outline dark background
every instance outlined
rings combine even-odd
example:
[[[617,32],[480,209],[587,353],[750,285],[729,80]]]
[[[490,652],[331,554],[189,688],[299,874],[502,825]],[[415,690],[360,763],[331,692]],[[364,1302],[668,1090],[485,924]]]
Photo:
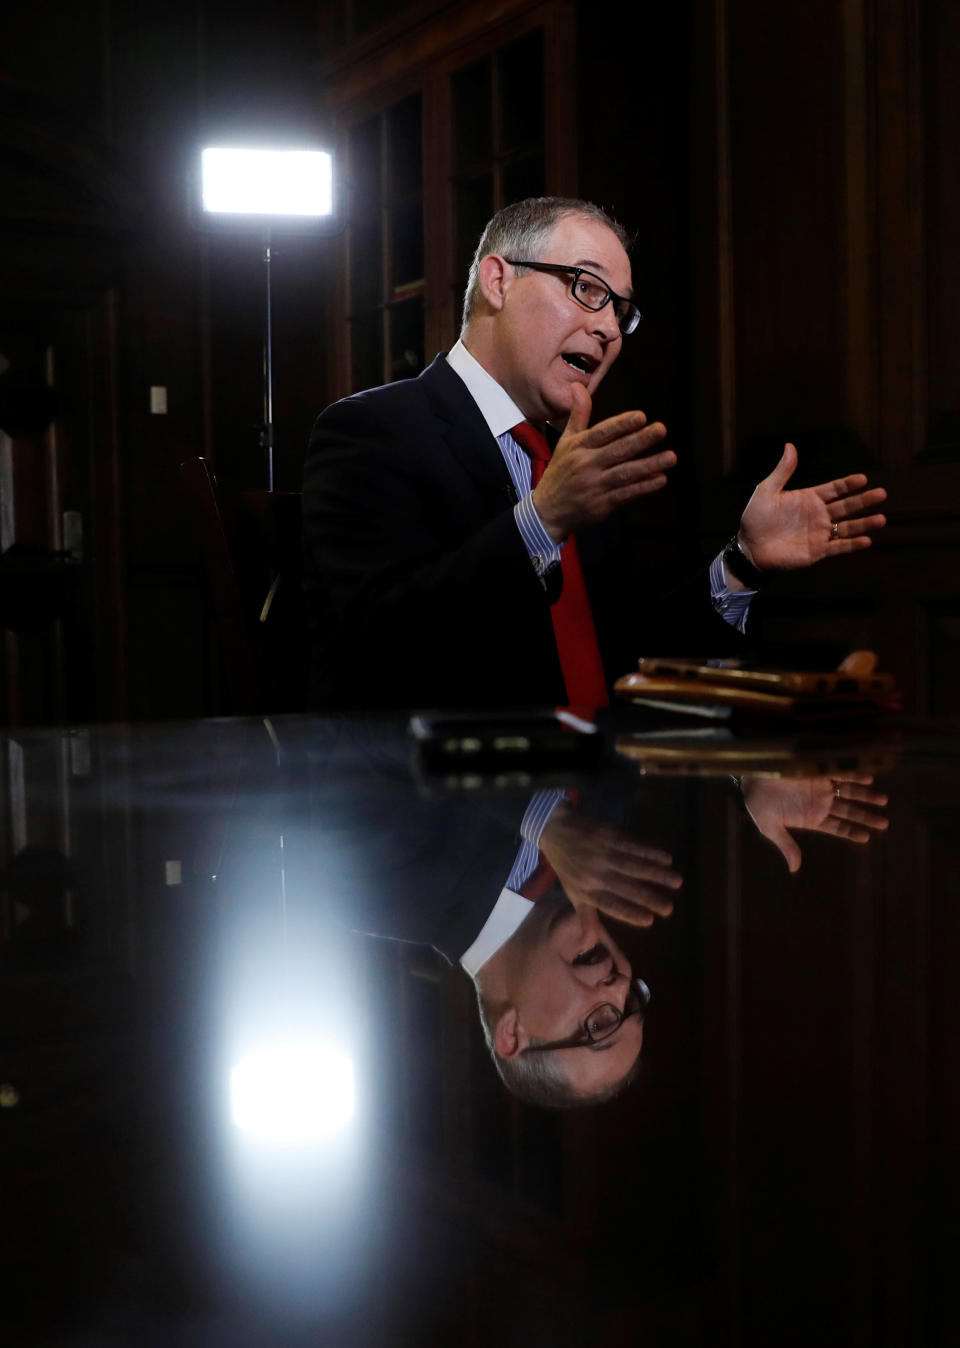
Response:
[[[343,145],[352,127],[414,93],[422,99],[423,206],[426,237],[425,358],[454,338],[452,296],[459,282],[450,203],[451,78],[457,70],[541,29],[545,55],[545,188],[596,198],[637,231],[635,285],[646,318],[604,387],[599,413],[638,405],[667,423],[681,459],[672,486],[637,519],[652,550],[709,553],[725,539],[752,484],[771,468],[786,437],[796,438],[808,481],[863,468],[891,491],[890,527],[871,554],[783,581],[767,616],[768,634],[836,651],[871,645],[904,683],[908,708],[931,713],[948,708],[950,658],[960,647],[960,597],[956,561],[960,515],[957,237],[960,21],[948,0],[816,0],[799,8],[734,0],[639,7],[615,22],[587,3],[386,6],[377,0],[261,5],[178,0],[163,6],[42,2],[8,15],[0,67],[0,537],[0,712],[10,724],[195,715],[236,710],[177,466],[200,453],[214,466],[225,495],[266,485],[256,427],[261,418],[262,261],[257,237],[202,234],[191,220],[191,176],[203,141],[266,134]],[[281,240],[274,261],[277,487],[295,492],[312,415],[352,386],[345,346],[349,236]],[[150,415],[149,388],[167,388],[168,414]]]

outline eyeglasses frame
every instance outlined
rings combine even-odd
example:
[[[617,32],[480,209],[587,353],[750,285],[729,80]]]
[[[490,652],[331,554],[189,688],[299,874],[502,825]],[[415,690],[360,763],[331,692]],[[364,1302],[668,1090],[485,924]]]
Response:
[[[587,1048],[604,1042],[617,1032],[625,1021],[635,1015],[643,1016],[651,1001],[651,991],[644,979],[638,977],[632,980],[625,1001],[625,1007],[632,991],[636,995],[639,1005],[628,1011],[622,1010],[611,1003],[602,1003],[589,1014],[594,1015],[604,1006],[610,1006],[617,1014],[618,1020],[609,1030],[598,1037],[592,1035],[584,1022],[576,1034],[565,1039],[532,1045],[519,1051],[523,1054],[568,1048],[582,1047]]]
[[[512,266],[523,267],[550,274],[558,274],[571,275],[570,297],[583,308],[589,312],[600,312],[610,302],[620,302],[629,306],[627,317],[635,316],[629,327],[624,327],[618,317],[618,327],[623,336],[634,332],[642,318],[642,314],[632,299],[614,292],[601,276],[587,268],[577,266],[516,259],[505,257],[505,261]],[[576,295],[576,288],[581,275],[585,275],[598,282],[606,291],[606,297],[602,303],[595,307],[587,304]]]

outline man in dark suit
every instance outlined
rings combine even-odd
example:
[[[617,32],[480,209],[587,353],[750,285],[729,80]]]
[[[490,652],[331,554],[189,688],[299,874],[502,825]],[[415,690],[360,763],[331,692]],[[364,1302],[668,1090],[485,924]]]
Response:
[[[314,643],[313,700],[317,706],[497,705],[604,702],[610,682],[634,666],[639,653],[724,653],[737,646],[753,593],[767,572],[797,567],[867,546],[884,516],[864,515],[885,497],[860,474],[801,491],[784,490],[797,461],[790,444],[775,471],[757,487],[731,543],[706,571],[679,585],[636,569],[617,516],[622,507],[662,487],[677,456],[662,446],[666,428],[631,410],[590,427],[591,397],[637,322],[624,230],[590,203],[542,197],[500,211],[486,227],[471,268],[460,340],[417,379],[357,394],[325,410],[313,427],[304,480],[305,581]]]

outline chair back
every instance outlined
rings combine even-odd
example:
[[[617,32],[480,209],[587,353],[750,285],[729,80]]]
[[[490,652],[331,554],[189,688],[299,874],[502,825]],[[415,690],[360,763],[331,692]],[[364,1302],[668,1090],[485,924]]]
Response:
[[[181,463],[181,479],[188,498],[203,565],[216,634],[226,706],[218,709],[234,714],[246,714],[303,710],[306,702],[307,647],[300,590],[300,498],[298,493],[246,492],[225,504],[207,459],[199,457]]]

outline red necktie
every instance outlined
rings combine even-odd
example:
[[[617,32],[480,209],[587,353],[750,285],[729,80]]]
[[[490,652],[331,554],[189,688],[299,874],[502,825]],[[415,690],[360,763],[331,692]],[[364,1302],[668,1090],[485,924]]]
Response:
[[[521,885],[519,891],[522,896],[534,902],[541,898],[556,881],[556,872],[550,863],[542,855],[533,873]]]
[[[594,624],[575,539],[571,534],[563,547],[561,563],[563,581],[561,595],[550,608],[558,654],[565,682],[568,703],[591,708],[608,705],[606,682],[598,648]],[[525,421],[510,430],[513,436],[531,458],[532,486],[537,487],[550,460],[551,452],[544,434]]]

